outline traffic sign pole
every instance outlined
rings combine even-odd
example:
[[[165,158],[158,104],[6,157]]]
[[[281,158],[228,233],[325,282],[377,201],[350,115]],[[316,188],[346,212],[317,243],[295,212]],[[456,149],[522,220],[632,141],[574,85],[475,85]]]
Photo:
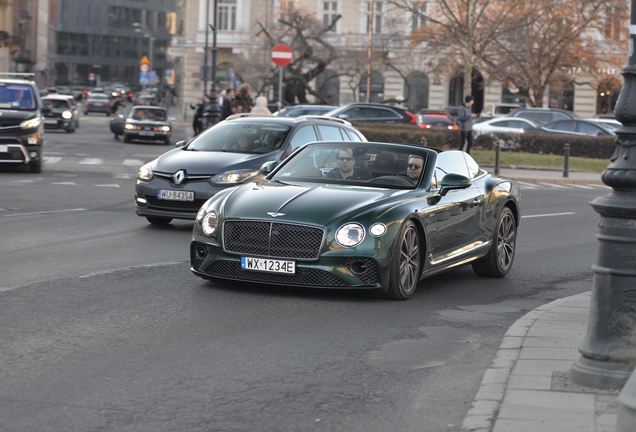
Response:
[[[293,52],[290,46],[283,44],[278,44],[272,48],[271,53],[271,58],[274,63],[279,67],[279,89],[278,106],[279,112],[282,108],[282,96],[283,74],[283,67],[291,63],[293,56]]]

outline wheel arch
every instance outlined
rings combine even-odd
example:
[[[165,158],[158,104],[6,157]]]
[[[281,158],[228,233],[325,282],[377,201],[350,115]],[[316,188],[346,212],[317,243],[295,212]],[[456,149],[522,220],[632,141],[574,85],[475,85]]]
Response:
[[[420,279],[425,269],[427,261],[427,251],[428,243],[425,229],[423,224],[421,220],[413,215],[410,215],[404,222],[412,221],[416,227],[420,240],[420,249],[422,250],[421,257],[421,261],[419,271],[418,280]]]
[[[510,209],[515,219],[516,224],[517,228],[519,227],[520,223],[519,210],[517,204],[512,200],[508,200],[504,205],[504,207],[506,207]]]

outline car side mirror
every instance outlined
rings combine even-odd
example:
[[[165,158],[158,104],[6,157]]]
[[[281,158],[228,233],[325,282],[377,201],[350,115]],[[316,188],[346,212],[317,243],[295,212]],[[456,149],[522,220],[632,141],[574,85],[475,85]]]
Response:
[[[346,120],[350,117],[349,116],[345,114],[342,114],[337,117],[344,120]]]
[[[182,140],[175,143],[175,148],[181,148],[185,146],[186,145],[186,141],[184,140]]]
[[[465,189],[471,186],[471,181],[466,177],[462,175],[456,174],[446,174],[442,179],[441,184],[440,195],[445,196],[449,191],[454,190]]]
[[[269,174],[279,165],[279,161],[268,161],[263,164],[260,168],[260,173],[264,175],[268,175]]]

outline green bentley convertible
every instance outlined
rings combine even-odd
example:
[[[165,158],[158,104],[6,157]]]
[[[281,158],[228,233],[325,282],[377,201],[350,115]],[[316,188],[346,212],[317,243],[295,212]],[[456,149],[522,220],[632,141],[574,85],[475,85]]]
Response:
[[[284,286],[353,290],[383,293],[389,298],[405,300],[413,296],[418,282],[422,278],[469,263],[479,276],[504,277],[511,269],[515,253],[516,235],[520,219],[520,189],[514,181],[494,176],[480,168],[470,155],[456,150],[442,152],[429,148],[383,143],[353,142],[324,142],[305,145],[279,164],[275,161],[265,163],[261,169],[265,178],[217,193],[202,206],[197,215],[190,248],[192,273],[205,279],[248,282]]]

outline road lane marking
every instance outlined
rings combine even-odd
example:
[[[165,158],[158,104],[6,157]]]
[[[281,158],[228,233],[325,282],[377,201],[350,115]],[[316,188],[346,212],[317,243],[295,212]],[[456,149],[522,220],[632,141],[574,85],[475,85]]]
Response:
[[[56,185],[78,185],[74,182],[53,182],[49,184]]]
[[[93,186],[98,187],[111,187],[118,188],[121,186],[117,184],[96,184]]]
[[[85,211],[88,209],[82,208],[78,208],[74,209],[56,210],[38,212],[24,213],[20,213],[7,215],[3,215],[4,217],[25,216],[30,215],[51,214],[67,212],[74,212]]]
[[[585,185],[575,184],[570,184],[570,186],[578,188],[586,189],[590,190],[595,188]]]
[[[44,163],[47,164],[54,164],[60,162],[62,159],[62,157],[53,157],[45,156],[43,159]]]
[[[131,266],[114,269],[93,272],[85,275],[77,276],[80,278],[86,278],[95,276],[100,275],[105,275],[128,270],[146,268],[162,267],[165,266],[182,264],[190,261],[170,261],[172,262],[167,262],[147,264],[141,265]]]
[[[86,158],[81,161],[77,164],[94,165],[99,165],[103,163],[103,159],[95,158]]]
[[[595,188],[607,189],[611,189],[612,188],[604,184],[588,184],[586,185]]]
[[[144,161],[137,159],[126,159],[123,161],[123,165],[130,166],[140,166],[144,165]]]
[[[565,212],[561,213],[544,214],[532,215],[525,215],[521,217],[523,218],[530,218],[545,217],[558,216],[571,215],[578,214],[575,212]]]
[[[523,186],[527,188],[535,189],[539,187],[538,186],[536,183],[530,183],[519,181],[517,181],[518,184]]]
[[[558,188],[568,189],[569,188],[568,186],[564,186],[559,184],[551,183],[546,183],[540,182],[537,184],[539,184],[551,187]]]

